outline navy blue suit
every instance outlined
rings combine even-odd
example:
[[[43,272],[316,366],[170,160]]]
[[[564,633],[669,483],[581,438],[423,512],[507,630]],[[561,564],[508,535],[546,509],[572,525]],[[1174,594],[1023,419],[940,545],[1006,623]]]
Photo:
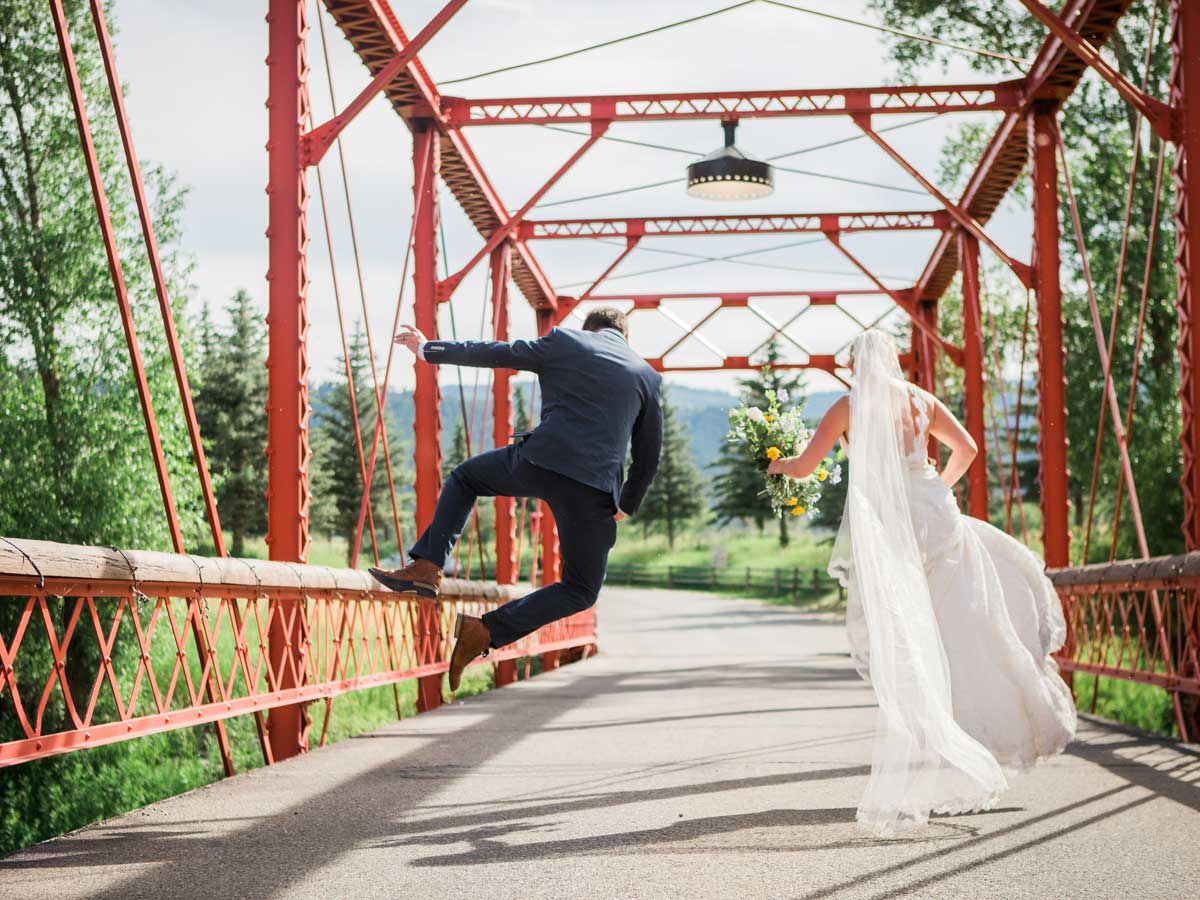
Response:
[[[629,347],[623,335],[614,329],[591,332],[556,328],[538,340],[510,342],[426,342],[421,351],[429,363],[526,370],[537,374],[543,401],[540,425],[522,442],[475,456],[458,467],[444,483],[432,523],[411,549],[411,555],[444,566],[479,496],[535,497],[549,503],[558,530],[563,563],[562,579],[483,616],[495,647],[505,646],[544,625],[587,608],[594,604],[604,580],[607,556],[616,539],[615,511],[635,514],[657,471],[662,442],[661,377]],[[633,456],[627,479],[624,475],[624,462],[629,449]]]

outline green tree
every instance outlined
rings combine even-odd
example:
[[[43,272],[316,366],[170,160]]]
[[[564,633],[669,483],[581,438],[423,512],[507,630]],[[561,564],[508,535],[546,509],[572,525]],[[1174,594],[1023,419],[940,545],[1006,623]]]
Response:
[[[718,526],[737,520],[754,522],[758,529],[762,530],[770,513],[769,502],[761,495],[764,489],[762,473],[746,465],[742,453],[733,446],[725,442],[713,467],[717,474],[714,487],[715,497],[713,508]],[[773,339],[767,349],[763,367],[752,376],[740,380],[742,405],[765,408],[767,404],[766,390],[785,390],[796,399],[801,396],[804,384],[802,376],[777,368],[782,356],[777,339]],[[787,546],[789,542],[787,516],[779,519],[779,546]]]
[[[645,496],[636,518],[646,524],[663,526],[667,534],[669,546],[673,549],[676,533],[681,526],[701,513],[704,507],[704,499],[700,473],[692,460],[690,441],[679,421],[675,407],[670,403],[668,393],[664,389],[663,404],[663,444],[660,464],[655,478]]]
[[[1144,341],[1139,362],[1137,401],[1131,432],[1132,461],[1152,553],[1181,551],[1182,495],[1178,488],[1182,467],[1179,441],[1178,368],[1174,354],[1177,335],[1173,235],[1168,218],[1174,202],[1170,178],[1165,179],[1159,218],[1151,235],[1154,174],[1164,153],[1167,172],[1172,168],[1171,150],[1143,127],[1135,133],[1136,113],[1100,79],[1084,78],[1065,104],[1059,118],[1101,316],[1106,332],[1116,296],[1127,185],[1136,141],[1142,145],[1130,218],[1130,240],[1121,285],[1123,311],[1114,346],[1113,375],[1122,399],[1129,390],[1137,312],[1149,247],[1153,241]],[[1070,365],[1067,391],[1070,485],[1077,534],[1086,514],[1097,423],[1103,398],[1103,378],[1082,275],[1082,265],[1064,192],[1062,257],[1069,276],[1064,279],[1064,347]],[[1030,58],[1045,39],[1045,28],[1021,9],[975,0],[869,0],[888,26]],[[1122,73],[1135,84],[1142,83],[1145,48],[1153,43],[1147,88],[1152,96],[1167,97],[1170,60],[1167,5],[1159,1],[1156,32],[1150,35],[1151,2],[1134,2],[1105,46]],[[959,187],[976,165],[990,129],[975,125],[962,128],[944,150],[941,179],[946,186]],[[948,61],[952,51],[898,37],[889,39],[902,77],[910,77],[922,63]],[[1020,328],[1025,291],[995,292],[997,326],[1010,349]],[[1101,470],[1099,515],[1111,521],[1119,463],[1109,424]],[[1115,551],[1122,556],[1137,552],[1127,506]],[[1009,77],[1015,74],[1007,62],[972,55],[969,64],[980,70]],[[1094,536],[1089,561],[1108,557],[1107,537]],[[1028,177],[1024,177],[1012,197],[1016,203],[1028,202]],[[1034,359],[1035,340],[1031,338],[1030,359]]]
[[[200,369],[195,401],[197,416],[205,442],[205,451],[214,480],[222,527],[232,532],[232,555],[243,556],[246,536],[266,533],[266,460],[267,420],[264,410],[267,399],[265,331],[248,292],[239,289],[227,308],[231,324],[226,332],[213,327],[206,306],[199,323]]]
[[[459,465],[466,461],[468,457],[467,448],[466,431],[463,420],[460,416],[455,425],[450,450],[444,454],[442,462],[442,475],[443,481]]]

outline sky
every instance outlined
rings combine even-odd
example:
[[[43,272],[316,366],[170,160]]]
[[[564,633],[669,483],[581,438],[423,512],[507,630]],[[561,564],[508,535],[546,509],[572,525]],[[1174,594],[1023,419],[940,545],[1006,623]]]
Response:
[[[265,313],[267,297],[266,0],[116,0],[117,57],[140,158],[173,170],[188,189],[182,242],[195,261],[195,301],[220,310],[239,287],[248,290]],[[699,22],[563,60],[441,87],[442,94],[472,97],[873,86],[897,81],[880,33],[763,3],[753,3]],[[662,150],[602,140],[545,196],[530,218],[831,212],[935,209],[936,205],[904,171],[865,138],[789,157],[781,165],[886,184],[876,188],[777,170],[775,194],[761,200],[723,203],[688,198],[682,182],[597,200],[576,198],[681,177],[688,162],[722,144],[717,121],[614,123],[608,136],[662,145]],[[366,319],[382,360],[396,304],[411,213],[411,137],[386,100],[379,96],[342,134],[363,280],[360,291],[336,150],[321,163],[333,249],[331,270],[315,176],[310,178],[310,359],[316,381],[335,378],[341,354],[333,292],[334,273],[351,326]],[[433,80],[443,82],[609,40],[730,5],[728,0],[604,0],[471,0],[420,55]],[[600,292],[785,290],[797,292],[871,286],[834,248],[805,234],[645,239],[609,278]],[[509,211],[518,209],[584,138],[536,126],[468,127],[467,136]],[[312,103],[318,123],[331,116],[328,75],[341,105],[367,83],[368,74],[330,18],[324,19],[330,66],[326,68],[314,0],[308,49]],[[801,150],[859,134],[842,116],[743,120],[737,132],[738,147],[760,158]],[[557,292],[576,295],[614,260],[623,245],[585,240],[534,242],[533,250]],[[712,362],[714,346],[727,355],[744,355],[771,335],[771,328],[748,311],[722,310],[669,357],[679,366]],[[847,245],[894,288],[913,284],[937,237],[931,233],[848,236]],[[875,127],[913,123],[886,136],[918,169],[936,180],[941,145],[965,120],[999,121],[997,114],[881,117]],[[658,355],[712,309],[714,300],[665,303],[670,316],[645,310],[632,316],[633,346],[648,357]],[[479,265],[441,310],[441,336],[487,337],[486,264]],[[787,332],[812,353],[834,352],[859,328],[836,308],[806,311]],[[483,241],[443,186],[446,256],[451,272],[466,264]],[[1007,252],[1029,259],[1029,213],[1009,200],[987,230]],[[393,10],[411,35],[442,7],[441,0],[392,1]],[[961,56],[924,74],[924,83],[999,80],[973,73]],[[858,0],[804,0],[795,4],[850,17],[871,18]],[[802,297],[756,300],[766,317],[783,322],[804,307]],[[860,319],[872,319],[892,308],[885,296],[841,300]],[[533,337],[533,314],[514,287],[512,336]],[[730,388],[736,372],[670,376],[698,387]],[[413,384],[411,358],[401,356],[391,384],[403,388]],[[404,288],[401,322],[412,322],[412,284]],[[809,378],[814,391],[838,386],[819,372]],[[696,258],[745,254],[734,260],[707,262]]]

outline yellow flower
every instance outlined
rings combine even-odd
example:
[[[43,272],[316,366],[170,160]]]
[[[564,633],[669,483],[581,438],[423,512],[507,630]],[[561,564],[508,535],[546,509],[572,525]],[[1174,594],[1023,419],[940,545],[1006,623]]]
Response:
[[[822,482],[826,480],[828,476],[828,472],[824,469],[820,469],[817,473],[818,480]]]
[[[771,446],[766,451],[767,458],[773,461],[779,458],[782,454],[781,450],[775,446]]]
[[[771,415],[765,415],[764,417],[765,421],[769,423],[773,421],[774,421],[774,417]]]
[[[791,515],[798,516],[802,514],[806,511],[804,506],[794,506],[791,511]]]
[[[787,499],[786,504],[789,506],[796,506],[798,503],[798,499],[794,497]]]

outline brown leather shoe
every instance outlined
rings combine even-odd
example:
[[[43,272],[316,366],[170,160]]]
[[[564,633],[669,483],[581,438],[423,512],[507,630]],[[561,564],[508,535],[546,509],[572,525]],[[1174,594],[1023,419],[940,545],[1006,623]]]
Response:
[[[457,619],[455,627],[456,641],[449,668],[449,688],[452,694],[458,690],[463,672],[469,663],[481,655],[487,655],[491,648],[491,640],[489,630],[480,618],[461,615]]]
[[[409,593],[431,598],[438,598],[440,591],[440,587],[443,576],[442,569],[430,561],[417,558],[408,565],[390,572],[374,568],[369,569],[370,574],[380,583],[391,590],[401,593]]]

